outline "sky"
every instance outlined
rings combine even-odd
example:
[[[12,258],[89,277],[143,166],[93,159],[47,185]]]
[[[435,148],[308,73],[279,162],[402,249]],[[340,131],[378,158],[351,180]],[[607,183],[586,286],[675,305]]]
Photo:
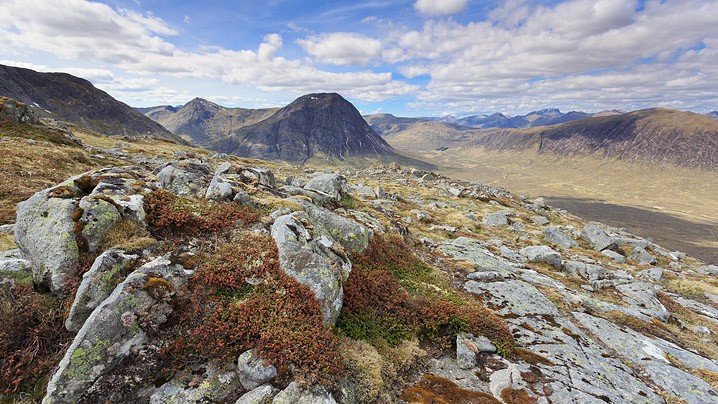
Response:
[[[402,116],[461,116],[498,112],[514,115],[545,108],[592,112],[615,109],[632,110],[657,106],[701,112],[718,110],[718,0],[369,0],[365,1],[327,0],[196,0],[181,1],[159,0],[0,0],[0,64],[70,73],[90,80],[94,85],[131,106],[180,105],[198,96],[228,107],[258,108],[285,105],[300,95],[313,92],[339,92],[363,113],[391,113]]]

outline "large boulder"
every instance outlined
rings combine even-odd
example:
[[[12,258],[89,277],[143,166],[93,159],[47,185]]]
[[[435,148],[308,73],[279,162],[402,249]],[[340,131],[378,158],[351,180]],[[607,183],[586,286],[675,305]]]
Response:
[[[241,388],[236,371],[228,371],[224,372],[220,371],[213,366],[208,366],[207,377],[195,387],[190,387],[176,378],[162,385],[150,396],[149,404],[197,404],[225,402]]]
[[[295,212],[277,218],[271,228],[271,234],[276,243],[279,254],[280,266],[285,272],[310,288],[319,302],[323,315],[325,324],[330,325],[334,324],[342,307],[343,295],[342,284],[347,280],[351,267],[345,248],[328,233],[322,232],[320,226],[315,226],[306,213],[302,212]]]
[[[0,119],[6,119],[16,123],[33,124],[38,123],[38,119],[33,112],[27,105],[12,98],[0,96]]]
[[[330,235],[332,239],[340,244],[349,252],[359,252],[364,250],[368,245],[371,235],[371,231],[366,227],[351,219],[346,218],[331,211],[317,206],[300,199],[294,200],[300,204],[305,211],[316,231],[321,233]]]
[[[277,371],[275,367],[267,364],[256,354],[255,350],[247,350],[239,356],[237,366],[240,383],[245,389],[250,390],[269,382],[277,376]]]
[[[580,236],[589,246],[595,250],[600,251],[613,247],[616,245],[615,239],[607,234],[606,231],[601,228],[600,224],[595,222],[590,222],[584,226],[584,227],[581,231]]]
[[[578,242],[573,239],[570,234],[560,228],[556,226],[547,226],[544,232],[544,237],[547,242],[560,246],[567,249],[578,246]]]
[[[304,187],[304,189],[315,192],[330,198],[333,202],[338,203],[349,195],[349,190],[346,177],[340,174],[333,173],[331,174],[323,173],[317,175],[310,179]]]
[[[147,342],[149,333],[165,322],[172,311],[171,301],[177,290],[185,287],[187,276],[181,266],[171,264],[169,260],[164,258],[157,258],[130,274],[92,313],[79,331],[59,364],[48,385],[47,393],[43,400],[43,404],[62,403],[76,403],[87,389],[101,376],[109,372],[124,358]]]
[[[212,173],[209,167],[205,164],[199,162],[185,161],[173,162],[164,167],[157,172],[157,178],[161,187],[181,196],[200,197],[204,197],[209,184],[212,177]]]
[[[524,248],[519,251],[520,254],[527,258],[528,262],[543,262],[548,264],[560,270],[562,263],[562,259],[560,254],[548,246],[530,246]]]
[[[112,292],[118,283],[122,282],[122,276],[128,268],[132,261],[139,257],[136,255],[129,255],[117,250],[109,250],[97,257],[89,270],[83,275],[82,280],[75,295],[69,314],[65,322],[65,326],[69,331],[76,332],[80,329],[95,308],[103,302]]]
[[[482,223],[487,226],[491,227],[502,226],[506,226],[510,224],[510,220],[509,218],[515,215],[515,210],[503,210],[501,211],[493,212],[486,215],[482,218]]]
[[[15,229],[15,241],[25,257],[32,263],[34,284],[45,287],[56,294],[61,294],[64,290],[67,281],[75,276],[78,269],[79,259],[79,249],[75,233],[75,223],[73,219],[73,213],[77,206],[77,202],[73,197],[80,192],[71,179],[57,186],[36,193],[28,200],[21,202],[17,205],[17,217]]]

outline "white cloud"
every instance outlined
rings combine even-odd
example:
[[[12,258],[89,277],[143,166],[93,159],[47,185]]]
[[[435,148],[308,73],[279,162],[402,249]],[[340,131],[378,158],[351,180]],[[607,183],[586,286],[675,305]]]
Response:
[[[3,0],[3,12],[0,16],[0,54],[14,54],[21,50],[41,51],[66,60],[79,60],[105,63],[133,74],[159,74],[175,77],[220,79],[232,84],[243,84],[266,91],[308,92],[313,91],[343,91],[361,100],[374,101],[416,91],[416,87],[392,80],[391,73],[378,73],[367,71],[337,73],[323,71],[302,60],[289,60],[276,55],[283,45],[282,37],[275,33],[266,35],[256,50],[232,50],[214,46],[191,50],[179,49],[165,37],[176,35],[176,31],[162,20],[156,17],[122,9],[114,9],[104,4],[78,0],[58,0],[50,2],[38,0]],[[375,40],[365,39],[351,35],[339,39],[349,40],[348,46],[362,46],[358,53],[345,53],[331,45],[331,41],[316,44],[317,55],[336,62],[381,56],[381,44]],[[121,91],[133,91],[128,87]]]
[[[360,34],[344,32],[337,32],[319,36],[312,36],[302,39],[297,40],[297,43],[308,53],[316,58],[319,62],[340,65],[366,65],[372,60],[382,57],[382,44],[379,40],[367,37]]]
[[[185,14],[183,21],[186,24],[191,24],[191,20],[192,21],[190,16],[186,15]]]
[[[417,0],[414,4],[414,8],[421,14],[432,16],[453,14],[461,12],[467,7],[468,0]]]

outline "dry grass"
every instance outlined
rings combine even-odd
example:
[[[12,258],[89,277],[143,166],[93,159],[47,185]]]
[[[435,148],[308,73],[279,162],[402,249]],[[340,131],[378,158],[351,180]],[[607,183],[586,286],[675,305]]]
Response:
[[[666,287],[671,291],[683,296],[693,299],[700,300],[705,300],[705,292],[714,294],[718,294],[718,287],[707,279],[696,279],[686,278],[684,279],[676,277],[669,280]]]
[[[111,248],[115,248],[130,252],[141,251],[157,244],[157,240],[151,237],[150,233],[137,223],[131,220],[121,220],[110,228],[105,235],[101,246],[101,250],[106,250]]]
[[[15,243],[14,238],[12,234],[2,233],[0,233],[0,251],[4,251],[11,250],[17,248],[17,246]]]

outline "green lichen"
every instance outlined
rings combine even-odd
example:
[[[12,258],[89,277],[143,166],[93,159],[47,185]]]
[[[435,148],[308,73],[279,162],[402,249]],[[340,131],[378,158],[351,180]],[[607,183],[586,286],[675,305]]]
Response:
[[[105,273],[101,277],[102,282],[101,287],[103,291],[110,292],[115,288],[117,284],[117,280],[115,279],[115,275],[121,270],[125,267],[121,264],[116,264],[118,265],[113,266],[111,270]]]
[[[32,274],[28,272],[20,270],[21,271],[16,271],[2,270],[0,273],[0,279],[5,278],[13,279],[16,283],[26,285],[30,285],[33,283]]]
[[[72,354],[67,368],[65,374],[68,379],[77,380],[88,380],[92,375],[94,367],[103,362],[107,355],[107,350],[111,345],[111,341],[96,338],[94,342],[90,347],[84,348],[78,347]]]

